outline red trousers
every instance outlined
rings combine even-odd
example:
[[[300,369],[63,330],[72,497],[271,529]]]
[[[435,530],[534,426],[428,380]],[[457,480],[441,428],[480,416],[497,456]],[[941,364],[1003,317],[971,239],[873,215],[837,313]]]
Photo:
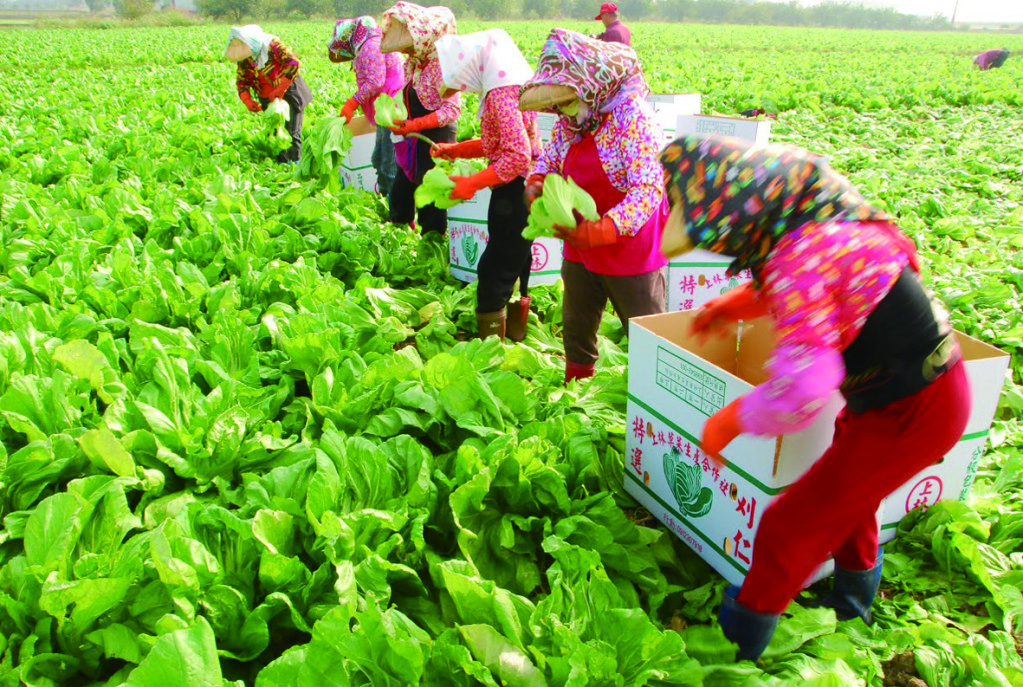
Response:
[[[753,562],[736,599],[752,611],[777,614],[783,612],[817,567],[832,554],[837,565],[849,570],[866,570],[874,567],[878,550],[878,531],[876,512],[882,500],[919,472],[942,459],[961,438],[970,412],[970,393],[964,366],[961,362],[918,393],[885,406],[860,413],[843,412],[836,421],[834,441],[827,451],[801,478],[778,496],[763,514],[755,539]]]

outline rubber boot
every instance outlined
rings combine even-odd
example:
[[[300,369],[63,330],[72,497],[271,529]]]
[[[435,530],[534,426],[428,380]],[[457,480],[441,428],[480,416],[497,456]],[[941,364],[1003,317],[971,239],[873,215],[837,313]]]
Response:
[[[738,587],[728,586],[724,592],[718,618],[724,635],[739,646],[735,660],[748,660],[755,663],[767,647],[776,629],[780,615],[752,611],[737,601]]]
[[[581,364],[566,360],[565,379],[565,384],[575,379],[579,379],[591,377],[594,375],[595,364]]]
[[[479,338],[484,339],[492,335],[496,335],[502,340],[504,340],[506,327],[505,310],[503,309],[499,311],[484,313],[477,310],[476,315]]]
[[[506,307],[506,335],[511,341],[520,342],[525,338],[531,300],[530,296],[523,296],[517,302],[509,303]]]
[[[883,562],[883,549],[879,548],[874,568],[863,571],[851,571],[836,565],[835,567],[833,591],[821,601],[819,605],[835,609],[837,620],[850,620],[859,616],[869,626],[872,622],[871,607],[880,585]]]

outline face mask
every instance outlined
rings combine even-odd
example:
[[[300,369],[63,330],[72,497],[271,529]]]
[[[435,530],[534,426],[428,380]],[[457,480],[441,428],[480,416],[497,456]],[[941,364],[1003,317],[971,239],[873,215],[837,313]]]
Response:
[[[579,114],[580,108],[580,102],[577,98],[573,100],[557,106],[557,109],[564,115],[570,117],[575,117]]]

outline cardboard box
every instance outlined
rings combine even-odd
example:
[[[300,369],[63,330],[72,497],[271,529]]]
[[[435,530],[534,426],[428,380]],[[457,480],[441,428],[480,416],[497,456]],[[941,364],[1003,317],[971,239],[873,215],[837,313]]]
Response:
[[[343,187],[352,187],[372,192],[377,192],[377,174],[372,165],[372,155],[377,135],[373,132],[353,136],[351,148],[342,160],[339,170],[340,177]]]
[[[996,412],[1010,358],[1009,354],[962,333],[957,332],[971,388],[971,413],[962,438],[953,450],[947,454],[941,462],[922,471],[889,496],[881,526],[881,541],[886,542],[894,538],[899,521],[911,510],[918,507],[927,508],[941,498],[953,500],[965,500],[973,483],[979,461],[984,452],[991,424]]]
[[[762,120],[704,115],[682,115],[677,118],[675,127],[677,135],[712,135],[731,136],[754,142],[759,145],[764,145],[768,143],[772,121],[767,119]]]
[[[472,200],[455,206],[448,211],[449,267],[452,276],[464,282],[476,281],[478,263],[488,242],[487,216],[491,195],[490,189],[483,189]],[[533,260],[529,284],[542,284],[555,283],[560,277],[562,257],[562,242],[552,238],[543,237],[533,242],[532,254]]]
[[[670,142],[676,138],[677,122],[679,116],[686,115],[698,115],[701,111],[702,96],[698,94],[652,94],[646,99],[653,110],[657,121],[664,131],[666,141]]]
[[[845,403],[836,391],[811,428],[778,439],[741,435],[722,452],[730,464],[720,470],[699,449],[699,437],[709,416],[765,380],[763,367],[775,344],[773,330],[766,318],[744,324],[741,339],[711,337],[704,346],[688,335],[693,312],[676,312],[630,319],[626,476],[625,489],[734,585],[742,583],[754,554],[753,545],[761,514],[775,495],[798,479],[825,451],[832,440],[834,420]],[[822,566],[808,582],[830,573],[830,565]],[[678,484],[697,485],[680,493]]]
[[[751,275],[748,270],[735,277],[728,277],[726,271],[733,258],[700,249],[696,249],[670,260],[667,272],[668,311],[690,310],[697,308],[727,291],[751,280]]]

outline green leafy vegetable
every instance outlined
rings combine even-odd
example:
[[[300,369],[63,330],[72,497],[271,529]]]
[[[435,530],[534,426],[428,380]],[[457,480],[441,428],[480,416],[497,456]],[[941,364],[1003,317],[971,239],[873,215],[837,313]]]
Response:
[[[377,98],[374,104],[375,110],[375,122],[377,126],[381,126],[389,129],[394,127],[396,121],[402,121],[408,119],[408,113],[402,98],[397,98],[384,94],[380,94]]]
[[[556,174],[549,174],[544,179],[543,194],[531,204],[528,223],[523,232],[523,237],[531,240],[544,236],[555,236],[554,227],[559,226],[574,228],[577,222],[573,211],[579,212],[582,217],[589,220],[598,220],[599,216],[594,199],[573,181]]]
[[[271,151],[275,154],[288,149],[292,144],[292,138],[286,127],[286,123],[290,121],[290,105],[282,99],[275,99],[268,104],[263,112],[267,140]]]

